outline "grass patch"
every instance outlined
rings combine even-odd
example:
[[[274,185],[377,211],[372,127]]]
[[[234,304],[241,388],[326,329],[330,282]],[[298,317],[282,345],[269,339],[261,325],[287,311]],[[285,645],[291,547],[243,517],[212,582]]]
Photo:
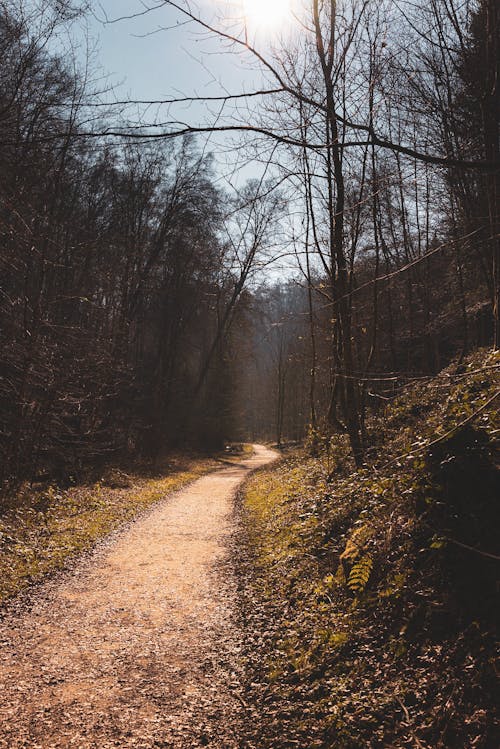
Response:
[[[368,424],[375,442],[366,467],[355,471],[343,436],[329,441],[319,458],[300,451],[249,479],[241,504],[244,540],[242,610],[249,636],[247,700],[254,709],[253,727],[249,727],[249,746],[355,749],[362,747],[434,749],[488,748],[500,745],[500,729],[495,710],[496,654],[495,612],[498,606],[498,560],[484,554],[499,555],[497,530],[499,521],[498,422],[499,355],[483,351],[469,357],[459,372],[449,368],[432,381],[414,386]]]
[[[91,548],[95,542],[167,495],[221,465],[217,458],[171,455],[163,466],[160,475],[146,477],[140,474],[127,474],[117,470],[108,471],[101,480],[89,486],[79,486],[64,490],[52,485],[37,491],[25,487],[16,497],[10,498],[10,507],[5,507],[0,516],[0,603],[11,597],[43,577],[64,567],[72,557]]]

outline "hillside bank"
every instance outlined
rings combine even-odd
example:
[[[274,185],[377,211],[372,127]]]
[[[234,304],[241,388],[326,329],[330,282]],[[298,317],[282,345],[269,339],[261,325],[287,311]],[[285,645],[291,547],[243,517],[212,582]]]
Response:
[[[305,449],[291,454],[251,478],[240,497],[240,607],[247,634],[247,674],[248,732],[245,746],[356,749],[360,747],[490,749],[500,745],[500,729],[494,705],[499,664],[496,654],[495,612],[498,608],[498,577],[500,558],[498,539],[500,483],[498,453],[499,354],[482,350],[432,379],[418,382],[378,412],[368,425],[373,447],[365,468],[354,470],[343,435],[324,443],[316,457]]]

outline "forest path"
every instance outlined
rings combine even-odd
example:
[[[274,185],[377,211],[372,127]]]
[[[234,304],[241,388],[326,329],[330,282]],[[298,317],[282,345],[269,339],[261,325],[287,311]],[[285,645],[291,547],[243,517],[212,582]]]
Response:
[[[0,749],[80,749],[137,748],[142,749],[209,746],[230,749],[238,746],[237,728],[239,712],[237,660],[242,641],[234,617],[236,581],[230,574],[221,574],[217,564],[225,558],[235,491],[250,471],[273,460],[276,453],[256,444],[253,456],[197,480],[186,488],[170,496],[121,532],[112,535],[70,571],[42,585],[27,603],[21,599],[9,607],[0,625]]]

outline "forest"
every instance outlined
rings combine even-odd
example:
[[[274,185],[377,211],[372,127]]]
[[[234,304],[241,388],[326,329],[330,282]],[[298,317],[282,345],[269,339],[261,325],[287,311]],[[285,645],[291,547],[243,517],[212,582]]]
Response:
[[[358,462],[369,447],[364,414],[414,378],[429,376],[473,348],[498,341],[498,33],[495,4],[436,2],[423,9],[430,31],[425,36],[404,8],[353,4],[343,13],[313,3],[315,38],[299,38],[296,58],[265,61],[281,90],[264,98],[249,148],[267,155],[267,140],[276,139],[283,153],[268,156],[274,173],[249,182],[234,196],[217,186],[215,161],[190,132],[177,137],[107,138],[104,110],[92,108],[100,95],[75,64],[51,51],[51,37],[79,11],[70,4],[4,4],[1,19],[2,308],[1,445],[2,482],[10,483],[40,476],[77,476],[89,466],[182,443],[210,447],[232,439],[302,440],[309,431],[346,429]],[[266,271],[275,252],[294,256],[297,266],[283,279]],[[325,48],[328,27],[337,37],[336,47]],[[117,129],[126,135],[126,121]]]
[[[500,20],[496,0],[327,0],[307,0],[287,5],[292,25],[271,39],[253,29],[249,3],[143,2],[136,5],[127,20],[171,12],[172,25],[223,47],[224,54],[244,60],[257,84],[221,84],[216,95],[184,93],[157,101],[122,99],[92,58],[60,43],[92,14],[116,25],[104,3],[69,0],[0,0],[0,544],[19,558],[15,512],[60,512],[73,487],[102,487],[111,472],[124,491],[141,472],[159,483],[150,486],[151,502],[161,496],[164,466],[181,466],[182,483],[214,467],[213,458],[261,442],[279,452],[278,467],[257,473],[238,500],[242,538],[236,565],[245,584],[241,607],[260,612],[245,619],[266,664],[247,653],[249,688],[239,699],[246,709],[271,694],[265,740],[250,726],[241,747],[463,747],[493,749],[498,737],[490,691],[494,602],[498,603],[498,545],[490,531],[498,523],[498,351],[500,347]],[[468,638],[474,623],[484,640],[467,651],[478,692],[465,697],[457,685],[446,703],[438,685],[413,723],[412,703],[367,705],[383,666],[370,655],[389,639],[394,657],[403,657],[402,633],[414,627],[445,649],[448,637]],[[358,705],[325,724],[325,679],[340,674],[356,685]],[[408,686],[418,704],[415,654],[404,644]],[[438,624],[413,594],[424,589],[447,621]],[[452,684],[467,661],[463,654],[442,666]],[[39,579],[25,559],[11,566],[27,579]],[[233,181],[223,176],[229,162],[240,163],[243,176]],[[50,532],[44,520],[29,520],[32,536]],[[279,613],[269,589],[289,603]],[[317,581],[300,593],[299,576]],[[440,597],[460,579],[455,598]],[[369,676],[357,668],[366,650]],[[392,497],[387,508],[372,502],[379,496]],[[336,607],[336,634],[330,634],[332,606]],[[296,719],[297,701],[311,711]],[[116,526],[104,524],[91,541]],[[345,657],[347,675],[333,664]],[[181,741],[160,746],[199,746]],[[366,726],[357,708],[365,703]],[[382,607],[393,607],[387,624]],[[306,690],[316,683],[317,700]]]

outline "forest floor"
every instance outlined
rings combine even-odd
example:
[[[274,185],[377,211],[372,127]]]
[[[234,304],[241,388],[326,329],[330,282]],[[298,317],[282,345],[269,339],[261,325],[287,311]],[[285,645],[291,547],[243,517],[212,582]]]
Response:
[[[0,748],[5,749],[87,749],[215,746],[228,749],[239,746],[239,723],[243,720],[242,675],[237,672],[242,639],[237,622],[237,577],[224,565],[235,491],[250,471],[272,461],[276,453],[257,445],[252,456],[204,476],[154,506],[135,521],[111,534],[69,569],[5,604],[0,625],[0,694]]]
[[[245,633],[245,748],[258,749],[495,749],[500,746],[500,718],[498,714],[500,553],[500,353],[481,349],[432,378],[418,380],[368,418],[367,427],[372,447],[365,466],[356,469],[344,434],[305,449],[289,451],[279,462],[254,474],[240,491],[238,545],[232,558],[240,567],[239,605]]]

